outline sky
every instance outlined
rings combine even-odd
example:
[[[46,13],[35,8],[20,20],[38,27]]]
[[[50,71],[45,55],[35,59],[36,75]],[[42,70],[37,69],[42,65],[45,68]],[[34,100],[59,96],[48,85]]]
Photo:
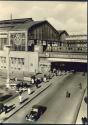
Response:
[[[86,34],[87,32],[87,2],[71,2],[51,1],[0,1],[0,20],[3,20],[10,19],[12,12],[12,17],[13,19],[22,18],[33,18],[33,20],[48,20],[48,22],[52,25],[58,30],[65,30],[70,34]]]

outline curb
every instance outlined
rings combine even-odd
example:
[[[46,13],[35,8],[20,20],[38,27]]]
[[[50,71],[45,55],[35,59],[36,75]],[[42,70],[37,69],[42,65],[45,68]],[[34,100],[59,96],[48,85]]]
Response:
[[[76,123],[79,113],[82,103],[83,99],[86,89],[86,87],[83,92],[83,95],[82,95],[79,107],[78,111],[75,118],[74,122],[76,125]]]
[[[12,99],[13,99],[19,95],[17,92],[16,94],[12,96],[4,101],[2,102],[5,103],[6,103]],[[25,92],[25,91],[24,90],[24,92]]]
[[[20,107],[18,109],[5,119],[0,122],[3,123],[9,118],[22,108],[28,103],[31,101],[41,93],[49,87],[52,83],[50,83],[50,84],[37,94],[31,99],[29,100],[24,104]]]
[[[15,95],[9,98],[2,102],[5,103],[6,103],[12,99],[13,99],[19,95],[17,92]]]

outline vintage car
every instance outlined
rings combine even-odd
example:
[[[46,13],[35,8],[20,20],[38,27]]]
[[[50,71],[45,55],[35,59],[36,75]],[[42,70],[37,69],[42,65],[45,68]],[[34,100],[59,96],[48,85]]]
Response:
[[[41,115],[45,112],[47,108],[45,106],[35,105],[34,105],[31,110],[29,114],[26,115],[25,119],[28,121],[35,121],[39,119]]]

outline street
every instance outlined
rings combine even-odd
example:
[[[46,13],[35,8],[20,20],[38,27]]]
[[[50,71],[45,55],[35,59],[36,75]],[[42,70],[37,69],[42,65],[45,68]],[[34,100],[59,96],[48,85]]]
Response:
[[[18,111],[7,120],[6,119],[5,123],[30,123],[25,120],[25,118],[26,114],[30,112],[32,106],[36,104],[43,105],[47,107],[47,108],[46,112],[42,115],[36,123],[47,123],[58,124],[62,124],[66,123],[71,124],[75,122],[77,118],[77,115],[80,104],[84,93],[84,89],[86,88],[87,83],[87,76],[83,76],[82,73],[78,73],[78,72],[76,73],[69,73],[66,75],[58,76],[54,76],[54,78],[52,80],[52,85],[40,94],[30,102]],[[66,93],[67,89],[71,93],[71,97],[70,98],[66,98]],[[80,81],[82,84],[82,90],[80,90],[79,85]]]

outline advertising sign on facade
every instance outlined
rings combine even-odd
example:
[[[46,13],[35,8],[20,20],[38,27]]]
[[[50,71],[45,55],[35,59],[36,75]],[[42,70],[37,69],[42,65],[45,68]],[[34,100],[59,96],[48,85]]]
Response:
[[[27,81],[31,81],[31,77],[24,77],[24,80]]]

